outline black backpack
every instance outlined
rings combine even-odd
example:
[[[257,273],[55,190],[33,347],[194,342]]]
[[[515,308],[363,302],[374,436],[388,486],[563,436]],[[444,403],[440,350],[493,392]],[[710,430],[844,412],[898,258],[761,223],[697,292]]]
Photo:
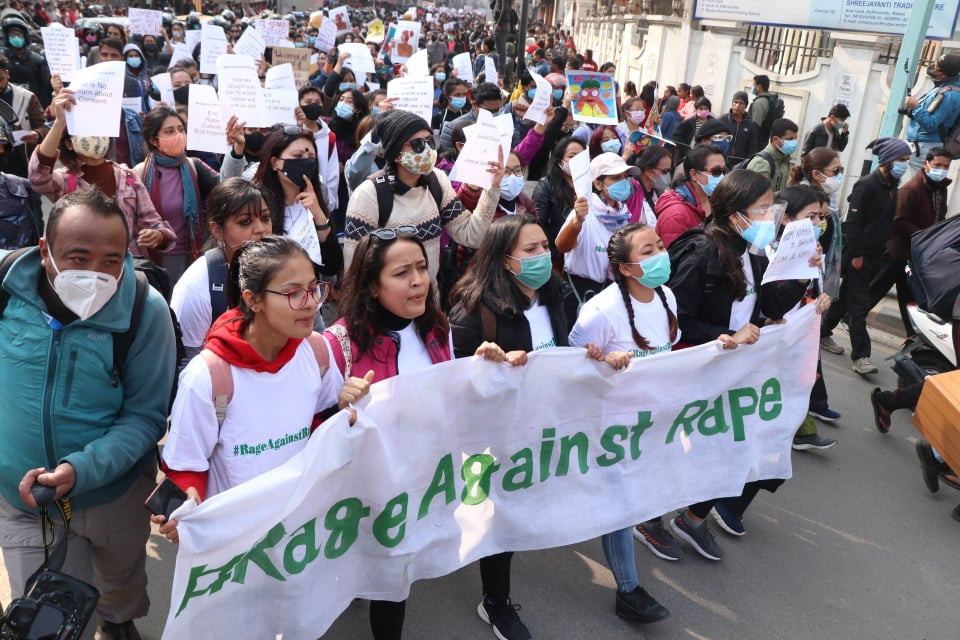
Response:
[[[766,141],[770,139],[770,133],[773,122],[785,116],[785,104],[778,94],[768,92],[757,97],[757,100],[766,96],[768,103],[768,109],[765,117],[762,123],[759,122],[761,138]]]
[[[378,204],[378,228],[384,228],[389,220],[392,213],[395,194],[392,187],[393,177],[382,173],[368,178],[374,183]],[[432,171],[427,177],[427,186],[436,203],[438,216],[442,211],[443,192],[439,180]]]
[[[125,361],[137,333],[145,304],[149,285],[156,289],[168,303],[172,290],[169,276],[165,269],[143,258],[135,258],[136,291],[132,311],[130,327],[124,332],[112,333],[113,343],[113,366],[111,372],[111,385],[115,388],[119,385],[122,378]],[[34,247],[25,247],[8,253],[0,259],[0,285],[15,261]],[[182,333],[174,312],[170,308],[170,315],[176,341],[177,370],[187,356],[182,341]],[[0,286],[0,318],[9,302],[10,294]],[[172,405],[177,389],[178,376],[175,372],[168,408]]]
[[[776,164],[775,160],[771,154],[765,151],[759,151],[733,166],[733,169],[747,169],[752,160],[758,156],[763,158],[768,162],[770,170],[770,180],[773,181],[776,174]]]

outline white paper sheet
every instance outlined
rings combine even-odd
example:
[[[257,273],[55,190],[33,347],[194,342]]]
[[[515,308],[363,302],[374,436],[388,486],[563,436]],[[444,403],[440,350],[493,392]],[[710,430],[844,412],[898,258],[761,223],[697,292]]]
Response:
[[[293,125],[297,123],[295,110],[298,105],[298,93],[296,89],[263,89],[264,116],[263,121],[270,123],[264,126],[271,126],[275,124]]]
[[[163,35],[162,24],[162,12],[158,10],[128,8],[129,28],[130,34],[149,35],[159,36]]]
[[[288,21],[284,20],[270,19],[258,19],[253,20],[254,28],[259,31],[266,47],[280,46],[280,43],[288,38],[290,27]]]
[[[162,102],[165,102],[168,106],[173,107],[175,104],[175,100],[173,94],[173,90],[171,77],[169,73],[165,72],[152,76],[151,80],[155,86],[159,89]]]
[[[534,71],[530,70],[530,74],[536,82],[536,93],[525,115],[525,119],[545,126],[547,117],[545,111],[551,105],[552,97],[552,85]]]
[[[72,29],[65,28],[57,23],[52,23],[57,26],[44,27],[40,29],[44,45],[44,53],[47,60],[51,75],[59,75],[64,82],[70,82],[75,72],[80,68],[79,61],[79,42]]]
[[[426,48],[418,51],[406,61],[407,73],[407,77],[421,77],[430,75],[428,56]]]
[[[71,83],[77,102],[66,112],[67,130],[71,135],[88,136],[104,136],[115,137],[119,135],[124,77],[126,64],[120,60],[100,63],[75,72]]]
[[[241,55],[223,55],[217,61],[217,69],[220,107],[223,123],[235,116],[249,127],[269,126],[274,123],[265,123],[266,112],[261,88],[256,69],[256,64],[250,57]]]
[[[500,152],[501,140],[500,133],[492,115],[488,111],[481,109],[478,113],[478,117],[476,127],[472,134],[466,141],[458,157],[450,176],[454,180],[488,190],[492,186],[493,176],[489,171],[491,161],[496,161]]]
[[[225,34],[222,28],[211,24],[203,24],[201,31],[201,53],[199,69],[202,74],[217,74],[217,61],[219,57],[227,53],[227,42]]]
[[[245,55],[257,61],[264,56],[265,50],[267,45],[261,32],[255,28],[246,28],[239,39],[233,46],[233,53]]]
[[[206,85],[192,84],[189,89],[188,108],[190,115],[187,128],[187,149],[197,151],[203,151],[215,153],[226,153],[230,148],[227,142],[225,132],[225,124],[221,116],[220,104],[216,92],[212,86]]]
[[[192,59],[192,52],[193,48],[185,43],[177,43],[173,45],[173,49],[168,67],[169,69],[175,66],[180,60],[187,59]]]
[[[364,43],[343,43],[337,48],[340,54],[347,53],[351,56],[344,61],[343,66],[352,69],[357,79],[358,84],[365,81],[367,73],[375,74],[375,64],[368,48]]]
[[[495,85],[499,85],[499,80],[494,58],[492,54],[488,54],[484,56],[484,64],[485,82],[491,83]]]
[[[429,76],[415,77],[395,78],[387,83],[387,97],[393,99],[393,108],[406,111],[420,115],[428,124],[432,119],[433,96],[433,79]]]
[[[292,66],[289,62],[269,68],[265,74],[264,89],[279,90],[291,90],[297,92],[297,87]]]
[[[809,260],[817,253],[817,243],[812,225],[808,219],[803,219],[788,223],[785,227],[778,246],[776,253],[765,271],[761,284],[784,280],[806,280],[821,277],[818,268],[809,266]]]
[[[458,78],[470,84],[474,83],[474,80],[471,57],[469,52],[465,52],[460,54],[455,55],[452,60],[453,66],[457,73]]]
[[[572,157],[569,161],[570,172],[576,195],[579,197],[588,197],[592,190],[591,186],[592,180],[590,173],[590,159],[589,150],[585,150]]]

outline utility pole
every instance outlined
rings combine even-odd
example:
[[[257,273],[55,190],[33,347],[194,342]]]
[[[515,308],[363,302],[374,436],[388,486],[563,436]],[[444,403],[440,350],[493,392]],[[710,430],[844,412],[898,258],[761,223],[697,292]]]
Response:
[[[890,91],[886,110],[883,117],[879,137],[898,137],[902,127],[902,117],[898,112],[916,79],[919,60],[926,35],[928,31],[934,7],[937,0],[914,0],[910,15],[902,42]]]
[[[521,12],[517,38],[516,55],[516,67],[518,79],[526,65],[525,55],[529,6],[529,0],[521,0]]]

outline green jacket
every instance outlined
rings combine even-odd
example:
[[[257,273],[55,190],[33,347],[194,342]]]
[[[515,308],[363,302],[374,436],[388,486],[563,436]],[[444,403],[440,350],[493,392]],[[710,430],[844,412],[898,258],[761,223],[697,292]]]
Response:
[[[0,495],[14,506],[26,510],[19,496],[18,483],[30,468],[44,467],[52,471],[60,462],[69,462],[76,471],[76,482],[70,494],[77,509],[109,503],[123,494],[139,473],[147,473],[153,463],[156,443],[164,435],[175,362],[175,338],[167,304],[159,293],[150,288],[137,333],[128,354],[119,386],[110,385],[113,365],[113,333],[128,330],[136,289],[133,258],[128,254],[117,292],[99,312],[84,321],[77,320],[56,331],[45,320],[46,307],[37,290],[41,277],[46,277],[37,248],[20,257],[11,267],[1,285],[11,296],[0,320],[0,470]]]
[[[770,175],[770,164],[764,156],[757,155],[747,164],[747,169],[761,174],[772,180],[774,193],[781,191],[786,187],[789,179],[791,162],[790,156],[786,155],[771,143],[770,143],[760,151],[769,154],[774,160],[774,165],[776,169],[774,175]]]

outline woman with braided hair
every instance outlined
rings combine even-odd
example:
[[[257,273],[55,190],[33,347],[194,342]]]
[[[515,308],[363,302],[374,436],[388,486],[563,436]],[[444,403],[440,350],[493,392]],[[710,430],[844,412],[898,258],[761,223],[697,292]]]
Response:
[[[616,369],[623,369],[634,358],[640,358],[671,350],[680,337],[674,294],[665,285],[670,276],[670,258],[654,229],[642,223],[633,223],[616,230],[611,237],[606,249],[614,282],[585,303],[569,336],[569,346],[596,345],[602,351],[605,361]],[[601,539],[605,556],[617,583],[616,613],[626,619],[641,623],[650,623],[665,619],[670,613],[640,586],[635,561],[632,526],[604,535]]]

